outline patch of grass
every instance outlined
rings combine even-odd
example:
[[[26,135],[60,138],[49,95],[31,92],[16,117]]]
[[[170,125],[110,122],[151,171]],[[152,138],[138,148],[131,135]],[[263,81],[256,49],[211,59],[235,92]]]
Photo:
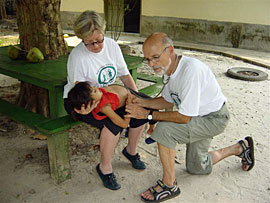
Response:
[[[17,36],[10,36],[8,37],[4,36],[0,36],[0,47],[5,46],[11,45],[15,45],[18,44],[19,40],[18,42],[19,37]]]

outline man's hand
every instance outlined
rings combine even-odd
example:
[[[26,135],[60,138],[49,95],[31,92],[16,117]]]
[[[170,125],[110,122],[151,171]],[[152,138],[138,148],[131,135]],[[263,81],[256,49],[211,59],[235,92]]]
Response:
[[[82,103],[81,110],[79,110],[75,108],[74,109],[75,112],[82,115],[86,115],[90,113],[95,107],[96,109],[97,104],[98,106],[99,101],[97,101],[93,100],[92,105],[91,102],[88,102],[87,106],[85,107],[84,103],[83,105]]]
[[[125,116],[126,117],[130,117],[140,119],[146,119],[150,111],[146,109],[143,108],[137,104],[130,103],[128,104],[127,104],[125,109],[127,113]]]
[[[146,107],[146,101],[148,100],[141,98],[140,98],[134,95],[131,96],[133,96],[131,100],[133,104],[134,104],[138,105],[142,107]]]

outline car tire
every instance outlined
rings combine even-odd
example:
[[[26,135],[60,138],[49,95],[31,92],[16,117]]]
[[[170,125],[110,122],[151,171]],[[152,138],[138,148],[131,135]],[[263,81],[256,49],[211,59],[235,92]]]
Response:
[[[239,67],[235,67],[227,70],[227,76],[238,79],[249,81],[262,81],[267,79],[268,78],[268,74],[262,71],[256,69],[250,68]]]

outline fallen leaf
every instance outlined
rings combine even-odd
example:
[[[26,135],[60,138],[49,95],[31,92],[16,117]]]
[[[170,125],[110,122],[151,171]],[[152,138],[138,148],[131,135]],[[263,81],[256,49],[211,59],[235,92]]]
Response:
[[[0,132],[7,132],[7,130],[2,128],[0,128]]]
[[[89,151],[99,150],[100,145],[99,147],[99,145],[91,144],[90,149],[89,147]]]
[[[25,157],[26,161],[27,160],[33,159],[33,158],[32,154],[26,154]]]
[[[33,139],[42,140],[46,140],[47,138],[47,137],[41,134],[37,134],[39,135],[36,135],[32,137]]]

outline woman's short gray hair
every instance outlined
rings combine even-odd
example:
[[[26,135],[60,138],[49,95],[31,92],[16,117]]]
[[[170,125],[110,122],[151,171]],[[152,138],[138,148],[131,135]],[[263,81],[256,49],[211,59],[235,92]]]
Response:
[[[73,28],[74,30],[75,35],[80,38],[83,39],[88,36],[91,35],[94,30],[98,30],[103,34],[104,34],[106,25],[106,22],[97,12],[88,10],[80,14],[76,20],[75,20]]]

